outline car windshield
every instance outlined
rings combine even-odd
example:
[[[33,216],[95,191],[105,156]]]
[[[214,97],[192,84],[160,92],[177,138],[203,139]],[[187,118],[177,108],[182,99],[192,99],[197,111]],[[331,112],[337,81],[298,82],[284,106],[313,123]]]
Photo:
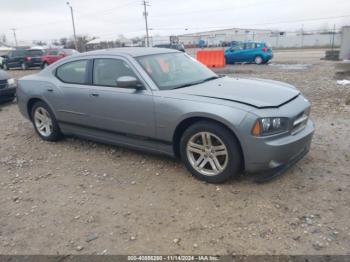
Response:
[[[161,54],[144,56],[136,58],[144,69],[157,85],[160,90],[166,90],[180,88],[192,85],[197,84],[214,79],[219,77],[215,73],[199,62],[193,58],[183,53],[168,53],[164,54]]]

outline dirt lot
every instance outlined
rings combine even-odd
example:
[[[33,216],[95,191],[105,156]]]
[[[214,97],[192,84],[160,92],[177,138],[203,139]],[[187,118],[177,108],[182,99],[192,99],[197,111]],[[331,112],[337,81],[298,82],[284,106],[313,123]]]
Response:
[[[177,253],[234,254],[350,254],[350,105],[345,104],[350,98],[350,86],[344,87],[335,85],[333,62],[320,61],[323,51],[285,51],[276,53],[272,65],[233,65],[225,71],[237,75],[275,79],[291,83],[299,87],[313,103],[312,116],[317,127],[310,154],[280,178],[267,184],[256,184],[250,175],[219,186],[203,183],[192,178],[180,162],[165,157],[146,154],[72,138],[67,138],[57,143],[42,142],[35,133],[30,123],[20,115],[15,104],[2,105],[0,115],[0,254],[7,254],[103,254],[173,254]],[[18,77],[36,72],[10,70],[13,76]],[[310,65],[303,69],[287,68],[298,63]]]

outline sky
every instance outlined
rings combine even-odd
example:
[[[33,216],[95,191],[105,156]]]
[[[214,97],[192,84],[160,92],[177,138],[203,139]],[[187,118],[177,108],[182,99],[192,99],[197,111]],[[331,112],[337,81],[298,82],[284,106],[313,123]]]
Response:
[[[150,35],[176,35],[185,33],[198,32],[232,27],[270,29],[285,31],[302,29],[306,30],[332,29],[334,24],[339,28],[344,25],[350,25],[350,0],[247,0],[241,1],[233,0],[148,0],[148,19],[150,31]],[[45,41],[67,37],[71,37],[73,34],[70,10],[66,4],[67,0],[0,0],[0,35],[5,34],[9,42],[13,40],[12,28],[16,28],[17,37],[19,41],[41,40]],[[143,15],[143,0],[68,0],[73,8],[77,34],[107,38],[117,36],[121,34],[127,37],[143,36],[145,32],[145,23]]]

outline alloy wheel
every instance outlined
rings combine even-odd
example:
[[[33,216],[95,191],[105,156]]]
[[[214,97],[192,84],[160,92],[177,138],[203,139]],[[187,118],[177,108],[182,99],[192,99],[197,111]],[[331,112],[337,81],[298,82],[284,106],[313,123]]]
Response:
[[[41,135],[45,137],[49,137],[52,134],[53,130],[53,125],[51,117],[49,113],[46,109],[42,107],[39,107],[35,109],[34,116],[34,120],[35,126],[38,131]]]
[[[195,170],[203,175],[208,176],[214,176],[219,174],[224,171],[227,165],[228,161],[228,151],[226,146],[220,138],[214,134],[209,132],[200,132],[193,135],[188,141],[186,149],[187,156],[190,163]]]

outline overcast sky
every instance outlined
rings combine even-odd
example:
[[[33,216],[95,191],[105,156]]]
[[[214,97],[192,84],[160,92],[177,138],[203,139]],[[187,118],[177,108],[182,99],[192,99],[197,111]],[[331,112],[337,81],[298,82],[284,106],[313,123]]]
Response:
[[[345,24],[350,25],[350,0],[243,0],[149,0],[148,17],[151,35],[169,35],[234,27],[291,30],[299,29],[303,26],[305,30],[313,30],[327,27],[332,28],[334,23],[338,27]],[[62,37],[70,37],[72,33],[72,27],[69,9],[65,0],[0,0],[0,34],[6,34],[8,40],[13,42],[13,36],[11,28],[17,28],[17,36],[19,40],[43,40],[58,39]],[[69,0],[74,9],[77,34],[87,34],[91,36],[112,37],[122,34],[127,37],[140,36],[144,35],[144,24],[142,0]]]

